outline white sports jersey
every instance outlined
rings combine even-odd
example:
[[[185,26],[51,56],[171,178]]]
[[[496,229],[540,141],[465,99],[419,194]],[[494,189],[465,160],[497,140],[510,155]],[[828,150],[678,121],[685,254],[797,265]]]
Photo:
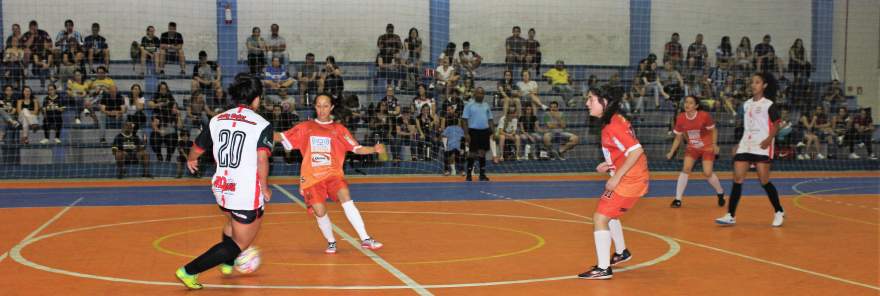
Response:
[[[252,110],[243,105],[214,116],[210,121],[207,130],[203,130],[196,140],[196,149],[212,150],[216,164],[216,171],[212,179],[212,190],[219,206],[230,210],[254,210],[263,207],[263,196],[257,176],[258,160],[258,151],[265,149],[271,153],[273,145],[273,129],[271,123]]]
[[[743,108],[744,112],[743,131],[743,135],[740,141],[736,152],[737,154],[744,153],[769,156],[772,158],[773,152],[773,141],[767,149],[761,149],[760,143],[769,137],[771,125],[776,123],[779,119],[779,113],[775,104],[770,100],[766,98],[762,98],[757,101],[750,99],[744,102]]]

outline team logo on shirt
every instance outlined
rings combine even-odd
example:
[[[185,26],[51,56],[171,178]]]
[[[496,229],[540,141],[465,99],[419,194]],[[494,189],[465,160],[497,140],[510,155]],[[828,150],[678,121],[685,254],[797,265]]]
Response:
[[[316,152],[321,153],[331,153],[331,139],[328,137],[310,136],[310,151],[314,153]]]
[[[327,166],[331,165],[331,159],[329,153],[312,153],[311,158],[311,163],[312,167]]]

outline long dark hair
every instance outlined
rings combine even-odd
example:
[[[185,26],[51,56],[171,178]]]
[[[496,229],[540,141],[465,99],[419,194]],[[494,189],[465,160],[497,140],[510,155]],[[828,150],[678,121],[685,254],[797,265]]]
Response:
[[[801,59],[804,55],[804,50],[803,43],[802,39],[798,38],[794,41],[794,42],[791,47],[795,52],[796,55]]]
[[[604,109],[602,116],[599,118],[603,127],[611,122],[612,117],[620,112],[620,104],[622,96],[622,93],[619,89],[606,86],[588,90],[590,92],[602,100],[598,101],[603,105]]]
[[[739,48],[744,48],[748,54],[751,54],[752,49],[751,48],[751,44],[750,40],[747,36],[743,36],[739,45]]]
[[[768,72],[763,72],[759,73],[756,73],[752,76],[756,76],[762,79],[762,80],[766,86],[763,92],[763,96],[771,100],[775,101],[778,91],[778,84],[777,80],[774,75]]]
[[[728,56],[732,55],[732,49],[729,36],[723,36],[721,40],[721,43],[719,47],[722,51],[722,53]]]

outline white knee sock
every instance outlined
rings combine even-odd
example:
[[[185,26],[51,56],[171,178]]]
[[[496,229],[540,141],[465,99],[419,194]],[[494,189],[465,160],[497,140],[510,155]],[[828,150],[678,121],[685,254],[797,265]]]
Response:
[[[365,225],[363,220],[360,214],[358,209],[354,205],[353,201],[348,201],[341,204],[347,218],[355,230],[358,234],[361,240],[365,240],[370,238],[365,229]]]
[[[606,230],[600,230],[594,232],[594,240],[596,248],[597,259],[599,268],[606,269],[610,267],[610,262],[611,256],[609,251],[611,244],[611,236],[610,231]]]
[[[684,192],[687,186],[688,178],[689,178],[689,174],[682,172],[679,175],[676,186],[675,200],[681,200]]]
[[[614,244],[615,250],[617,254],[621,254],[626,248],[622,227],[619,219],[613,219],[609,221],[609,228],[612,239]]]
[[[723,189],[720,183],[719,179],[715,173],[713,173],[707,180],[710,185],[714,188],[717,194],[723,194]]]
[[[328,214],[323,215],[325,216],[320,217],[316,217],[317,222],[322,234],[328,242],[332,243],[336,241],[332,229],[332,224]]]

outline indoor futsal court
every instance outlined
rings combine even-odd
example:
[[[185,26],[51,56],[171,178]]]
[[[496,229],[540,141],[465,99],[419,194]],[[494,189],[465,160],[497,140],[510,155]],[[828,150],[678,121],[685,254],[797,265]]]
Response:
[[[259,0],[0,0],[0,296],[71,295],[610,295],[746,295],[880,296],[880,154],[880,77],[880,4],[875,0]]]

